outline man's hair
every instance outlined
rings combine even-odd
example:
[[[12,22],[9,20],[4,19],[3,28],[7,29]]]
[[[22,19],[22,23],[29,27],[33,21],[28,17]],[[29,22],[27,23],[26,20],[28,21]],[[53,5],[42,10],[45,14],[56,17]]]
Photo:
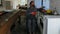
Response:
[[[34,1],[31,1],[30,4],[31,5]]]
[[[30,3],[30,7],[33,2],[34,4],[34,1],[31,1]],[[35,7],[35,6],[36,5],[32,6]]]

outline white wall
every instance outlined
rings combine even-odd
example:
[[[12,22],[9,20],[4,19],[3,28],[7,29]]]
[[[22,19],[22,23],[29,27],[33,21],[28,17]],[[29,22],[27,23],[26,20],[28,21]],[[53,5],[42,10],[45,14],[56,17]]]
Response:
[[[12,0],[13,4],[13,9],[16,9],[16,7],[19,3],[21,6],[20,1],[21,0],[16,1],[18,0]],[[28,2],[28,6],[29,6],[29,2],[32,0],[28,0],[26,3]]]
[[[13,4],[13,9],[16,9],[17,4],[18,6],[18,1],[16,0],[12,0]]]

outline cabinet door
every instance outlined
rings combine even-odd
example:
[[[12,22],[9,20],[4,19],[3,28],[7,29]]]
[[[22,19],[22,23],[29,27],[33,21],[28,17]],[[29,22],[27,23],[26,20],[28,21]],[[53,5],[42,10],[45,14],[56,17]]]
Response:
[[[5,5],[6,9],[11,9],[11,1],[5,1]]]
[[[60,18],[49,18],[47,24],[47,34],[60,34]]]

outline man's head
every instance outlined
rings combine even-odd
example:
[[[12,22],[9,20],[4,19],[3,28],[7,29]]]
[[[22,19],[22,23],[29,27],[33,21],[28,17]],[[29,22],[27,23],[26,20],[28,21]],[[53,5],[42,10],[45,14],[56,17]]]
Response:
[[[30,3],[30,7],[35,7],[34,1],[31,1]]]

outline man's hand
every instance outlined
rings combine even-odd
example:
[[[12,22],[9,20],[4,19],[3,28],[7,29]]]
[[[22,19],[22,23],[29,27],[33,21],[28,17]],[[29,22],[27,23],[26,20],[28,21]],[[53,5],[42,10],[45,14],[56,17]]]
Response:
[[[0,15],[4,14],[0,12]]]
[[[38,13],[36,12],[35,12],[30,13],[34,16]]]

